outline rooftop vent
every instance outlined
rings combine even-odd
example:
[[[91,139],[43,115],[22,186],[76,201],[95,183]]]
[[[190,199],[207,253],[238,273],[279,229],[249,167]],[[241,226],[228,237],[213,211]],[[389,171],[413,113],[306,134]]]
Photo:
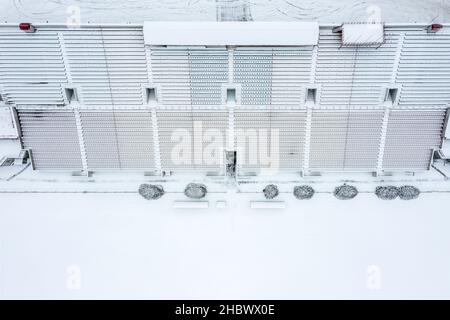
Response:
[[[380,23],[347,23],[333,29],[333,33],[342,33],[342,46],[373,46],[380,45],[384,43],[384,24]]]
[[[30,33],[34,33],[36,30],[36,28],[30,23],[20,23],[19,25],[19,29],[25,32]]]
[[[430,33],[435,33],[439,31],[443,28],[443,25],[441,24],[435,23],[433,24],[432,24],[428,26],[427,27],[427,32]]]

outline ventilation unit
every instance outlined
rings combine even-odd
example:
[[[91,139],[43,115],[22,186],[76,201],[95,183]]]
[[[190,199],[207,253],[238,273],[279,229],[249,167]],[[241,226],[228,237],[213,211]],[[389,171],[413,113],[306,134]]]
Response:
[[[384,24],[380,23],[347,23],[333,29],[334,33],[342,32],[342,46],[363,46],[380,45],[384,43]]]
[[[435,24],[428,25],[427,28],[427,32],[430,33],[435,33],[439,31],[443,28],[443,25],[438,23],[433,23]]]
[[[36,28],[30,23],[21,23],[19,24],[19,28],[22,32],[23,31],[27,33],[32,33],[36,32]]]

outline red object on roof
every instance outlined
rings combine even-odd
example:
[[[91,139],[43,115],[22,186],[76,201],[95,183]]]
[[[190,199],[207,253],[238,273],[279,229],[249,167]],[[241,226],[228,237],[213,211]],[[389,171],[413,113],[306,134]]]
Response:
[[[429,25],[427,28],[428,32],[433,32],[433,33],[438,31],[442,29],[443,27],[443,25],[441,24],[436,23]]]
[[[19,26],[20,30],[25,31],[27,31],[31,29],[32,25],[29,23],[20,23]]]
[[[444,28],[443,27],[443,26],[442,24],[438,24],[436,23],[431,25],[432,30],[436,30]]]
[[[32,33],[36,31],[35,27],[30,23],[20,23],[19,25],[19,29],[26,32]]]

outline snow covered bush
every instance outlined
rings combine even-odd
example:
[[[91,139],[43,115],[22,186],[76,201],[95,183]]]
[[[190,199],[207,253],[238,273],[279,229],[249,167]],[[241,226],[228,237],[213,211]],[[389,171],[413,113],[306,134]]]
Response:
[[[201,199],[205,197],[207,193],[207,189],[205,185],[196,183],[189,183],[185,189],[184,193],[188,198],[195,199]]]
[[[334,193],[334,195],[337,199],[342,200],[347,200],[352,199],[356,197],[358,193],[358,190],[353,186],[347,185],[345,184],[341,186],[335,188]]]
[[[141,184],[138,191],[141,196],[148,200],[156,200],[160,198],[164,195],[164,191],[163,187],[159,185]]]
[[[400,199],[405,200],[410,200],[415,199],[419,197],[420,191],[419,189],[413,186],[407,186],[409,185],[400,187],[399,194]]]
[[[279,191],[277,186],[272,184],[268,184],[263,190],[264,195],[266,199],[273,199],[277,197],[279,195]]]
[[[376,193],[377,197],[383,200],[392,200],[397,198],[399,194],[399,190],[397,187],[393,186],[378,186],[375,190],[375,195]]]
[[[301,185],[303,186],[298,186],[294,187],[294,192],[293,192],[295,197],[300,200],[304,200],[311,199],[313,196],[315,192],[315,190],[311,187],[307,185]]]

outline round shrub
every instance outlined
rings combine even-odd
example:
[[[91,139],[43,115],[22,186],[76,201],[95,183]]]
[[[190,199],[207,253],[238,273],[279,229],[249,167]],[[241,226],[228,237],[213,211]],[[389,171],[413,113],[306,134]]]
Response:
[[[263,191],[264,195],[266,199],[272,199],[276,198],[279,194],[279,191],[277,186],[272,184],[268,185],[263,189]]]
[[[405,200],[412,200],[418,198],[420,194],[420,190],[417,188],[413,186],[407,186],[409,185],[400,187],[399,194],[400,199]]]
[[[301,185],[303,186],[297,186],[295,187],[293,192],[295,197],[300,200],[306,200],[310,199],[314,196],[315,192],[315,191],[311,186],[305,185]]]
[[[352,199],[356,197],[358,193],[358,190],[353,186],[348,185],[344,184],[335,188],[334,193],[334,195],[337,199],[342,200],[347,200]]]
[[[375,190],[375,195],[376,193],[377,197],[383,200],[392,200],[396,199],[399,195],[399,190],[397,187],[393,186],[378,186]]]
[[[156,200],[162,197],[165,193],[163,187],[159,185],[141,184],[138,191],[140,195],[144,198],[148,200]]]
[[[185,189],[184,193],[188,198],[195,199],[201,199],[205,197],[207,193],[207,189],[205,185],[196,183],[189,183]]]

